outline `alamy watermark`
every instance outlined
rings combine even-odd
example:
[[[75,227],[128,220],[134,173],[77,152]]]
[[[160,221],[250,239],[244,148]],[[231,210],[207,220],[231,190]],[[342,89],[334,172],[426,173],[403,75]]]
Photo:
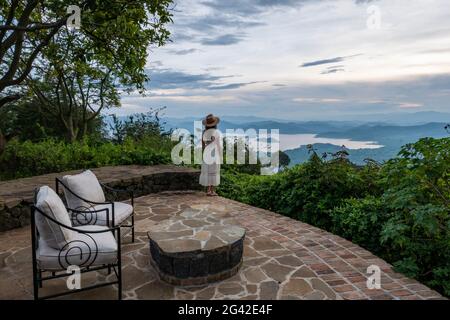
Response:
[[[75,265],[71,265],[67,267],[66,273],[70,274],[67,279],[66,282],[67,288],[70,290],[76,290],[81,289],[81,274],[80,267]]]
[[[381,289],[381,270],[379,266],[375,265],[370,265],[367,269],[366,273],[370,274],[366,282],[366,285],[368,289]]]
[[[81,10],[79,6],[75,5],[69,5],[67,8],[66,12],[70,15],[67,20],[66,25],[68,29],[75,29],[77,30],[81,28]]]
[[[265,129],[227,129],[224,135],[219,129],[209,129],[202,132],[202,121],[194,121],[194,135],[187,129],[178,129],[173,132],[171,137],[172,141],[180,142],[172,149],[171,155],[172,161],[175,165],[184,164],[200,164],[204,163],[209,164],[254,164],[261,163],[261,175],[270,175],[276,173],[279,168],[279,150],[280,138],[278,129],[273,129],[269,130]],[[209,141],[214,142],[203,145],[202,141]],[[224,145],[226,146],[224,163]]]
[[[370,5],[367,9],[367,13],[369,16],[366,21],[367,28],[370,30],[377,30],[381,29],[382,17],[382,15],[380,7],[376,5]]]

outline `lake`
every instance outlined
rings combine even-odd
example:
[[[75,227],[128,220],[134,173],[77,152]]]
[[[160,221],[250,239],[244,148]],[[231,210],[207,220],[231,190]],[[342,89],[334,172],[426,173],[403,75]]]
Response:
[[[383,145],[380,145],[375,142],[371,141],[356,141],[348,139],[339,139],[331,138],[317,137],[317,134],[280,134],[280,149],[283,151],[292,149],[296,149],[302,146],[310,144],[330,144],[338,146],[344,146],[348,149],[377,149],[383,147]]]
[[[372,141],[357,141],[349,139],[317,137],[317,134],[280,134],[279,136],[280,140],[279,147],[282,151],[300,148],[302,146],[313,144],[330,144],[342,147],[343,145],[348,149],[378,149],[384,146]],[[253,150],[257,150],[258,143],[254,140],[249,140],[249,144]],[[259,152],[267,152],[267,144],[263,143],[259,146]],[[259,135],[259,138],[265,137],[263,135]],[[237,138],[242,135],[236,134]]]

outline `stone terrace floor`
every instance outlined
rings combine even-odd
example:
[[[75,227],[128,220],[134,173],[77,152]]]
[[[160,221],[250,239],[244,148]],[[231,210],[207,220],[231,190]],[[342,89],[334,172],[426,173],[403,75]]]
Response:
[[[443,299],[438,293],[417,282],[393,271],[389,264],[356,245],[346,240],[304,223],[264,210],[219,197],[207,197],[201,192],[164,192],[138,198],[135,203],[137,219],[136,225],[137,235],[135,244],[130,244],[126,236],[123,248],[123,277],[124,299]],[[190,207],[228,213],[235,218],[236,222],[247,230],[244,252],[244,262],[238,274],[224,281],[198,287],[179,287],[166,284],[158,279],[155,271],[149,263],[149,250],[146,232],[150,226],[177,214]],[[30,238],[29,226],[19,229],[0,233],[0,299],[32,299],[32,290]],[[66,299],[116,299],[116,289],[110,286],[67,296]],[[368,290],[366,286],[366,268],[374,263],[382,269],[381,289]],[[65,288],[65,282],[59,279],[44,283],[43,294],[55,292]],[[105,279],[105,275],[100,273],[89,273],[82,276],[82,285]]]

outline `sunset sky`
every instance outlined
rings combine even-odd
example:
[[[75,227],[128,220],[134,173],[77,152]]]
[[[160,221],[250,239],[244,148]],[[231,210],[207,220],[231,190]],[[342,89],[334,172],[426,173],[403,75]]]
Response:
[[[321,119],[325,120],[347,115],[402,112],[435,111],[450,112],[450,4],[449,0],[245,0],[179,0],[174,8],[174,24],[169,28],[172,32],[172,42],[162,48],[149,48],[148,73],[151,79],[146,97],[135,94],[123,96],[121,114],[144,112],[150,107],[166,106],[166,115],[172,117],[200,116],[211,112],[220,115],[257,115],[262,117],[298,120]]]

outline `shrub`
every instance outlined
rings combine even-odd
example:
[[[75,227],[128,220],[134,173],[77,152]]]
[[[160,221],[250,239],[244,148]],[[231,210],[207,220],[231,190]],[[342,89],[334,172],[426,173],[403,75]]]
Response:
[[[262,177],[228,172],[224,173],[223,183],[218,190],[222,195],[292,217],[322,228],[344,237],[364,247],[392,263],[396,270],[419,280],[450,297],[450,138],[439,139],[425,138],[415,143],[404,146],[397,157],[380,166],[370,161],[363,167],[358,167],[350,163],[343,152],[338,153],[328,160],[324,157],[320,157],[314,152],[308,162],[293,167],[273,176]]]
[[[384,206],[393,213],[383,228],[381,239],[383,245],[392,249],[390,259],[399,271],[416,278],[450,296],[450,150],[450,138],[442,139],[424,138],[413,144],[409,144],[403,147],[398,158],[390,160],[384,167],[384,187],[386,191],[383,196]]]
[[[91,143],[87,141],[68,143],[53,139],[49,139],[36,143],[30,141],[20,142],[17,140],[13,140],[8,143],[3,153],[0,157],[0,179],[12,179],[55,172],[59,172],[78,169],[115,165],[127,165],[131,164],[150,165],[165,163],[170,163],[170,150],[171,142],[161,138],[159,140],[155,137],[149,137],[137,142],[128,138],[123,144],[115,144],[111,142],[95,143]]]
[[[348,199],[343,202],[341,206],[334,208],[331,213],[333,227],[332,232],[341,236],[355,243],[364,247],[374,253],[379,254],[383,254],[384,249],[381,244],[380,237],[383,226],[389,218],[389,213],[385,211],[381,199],[373,196],[369,196],[361,199]]]
[[[272,176],[239,175],[238,173],[226,174],[225,185],[220,186],[219,191],[222,195],[289,216],[328,230],[332,227],[331,211],[344,200],[351,197],[362,197],[368,194],[379,193],[378,180],[378,169],[366,167],[362,169],[355,166],[345,159],[335,158],[327,161],[314,153],[307,163],[284,170],[280,173]]]

